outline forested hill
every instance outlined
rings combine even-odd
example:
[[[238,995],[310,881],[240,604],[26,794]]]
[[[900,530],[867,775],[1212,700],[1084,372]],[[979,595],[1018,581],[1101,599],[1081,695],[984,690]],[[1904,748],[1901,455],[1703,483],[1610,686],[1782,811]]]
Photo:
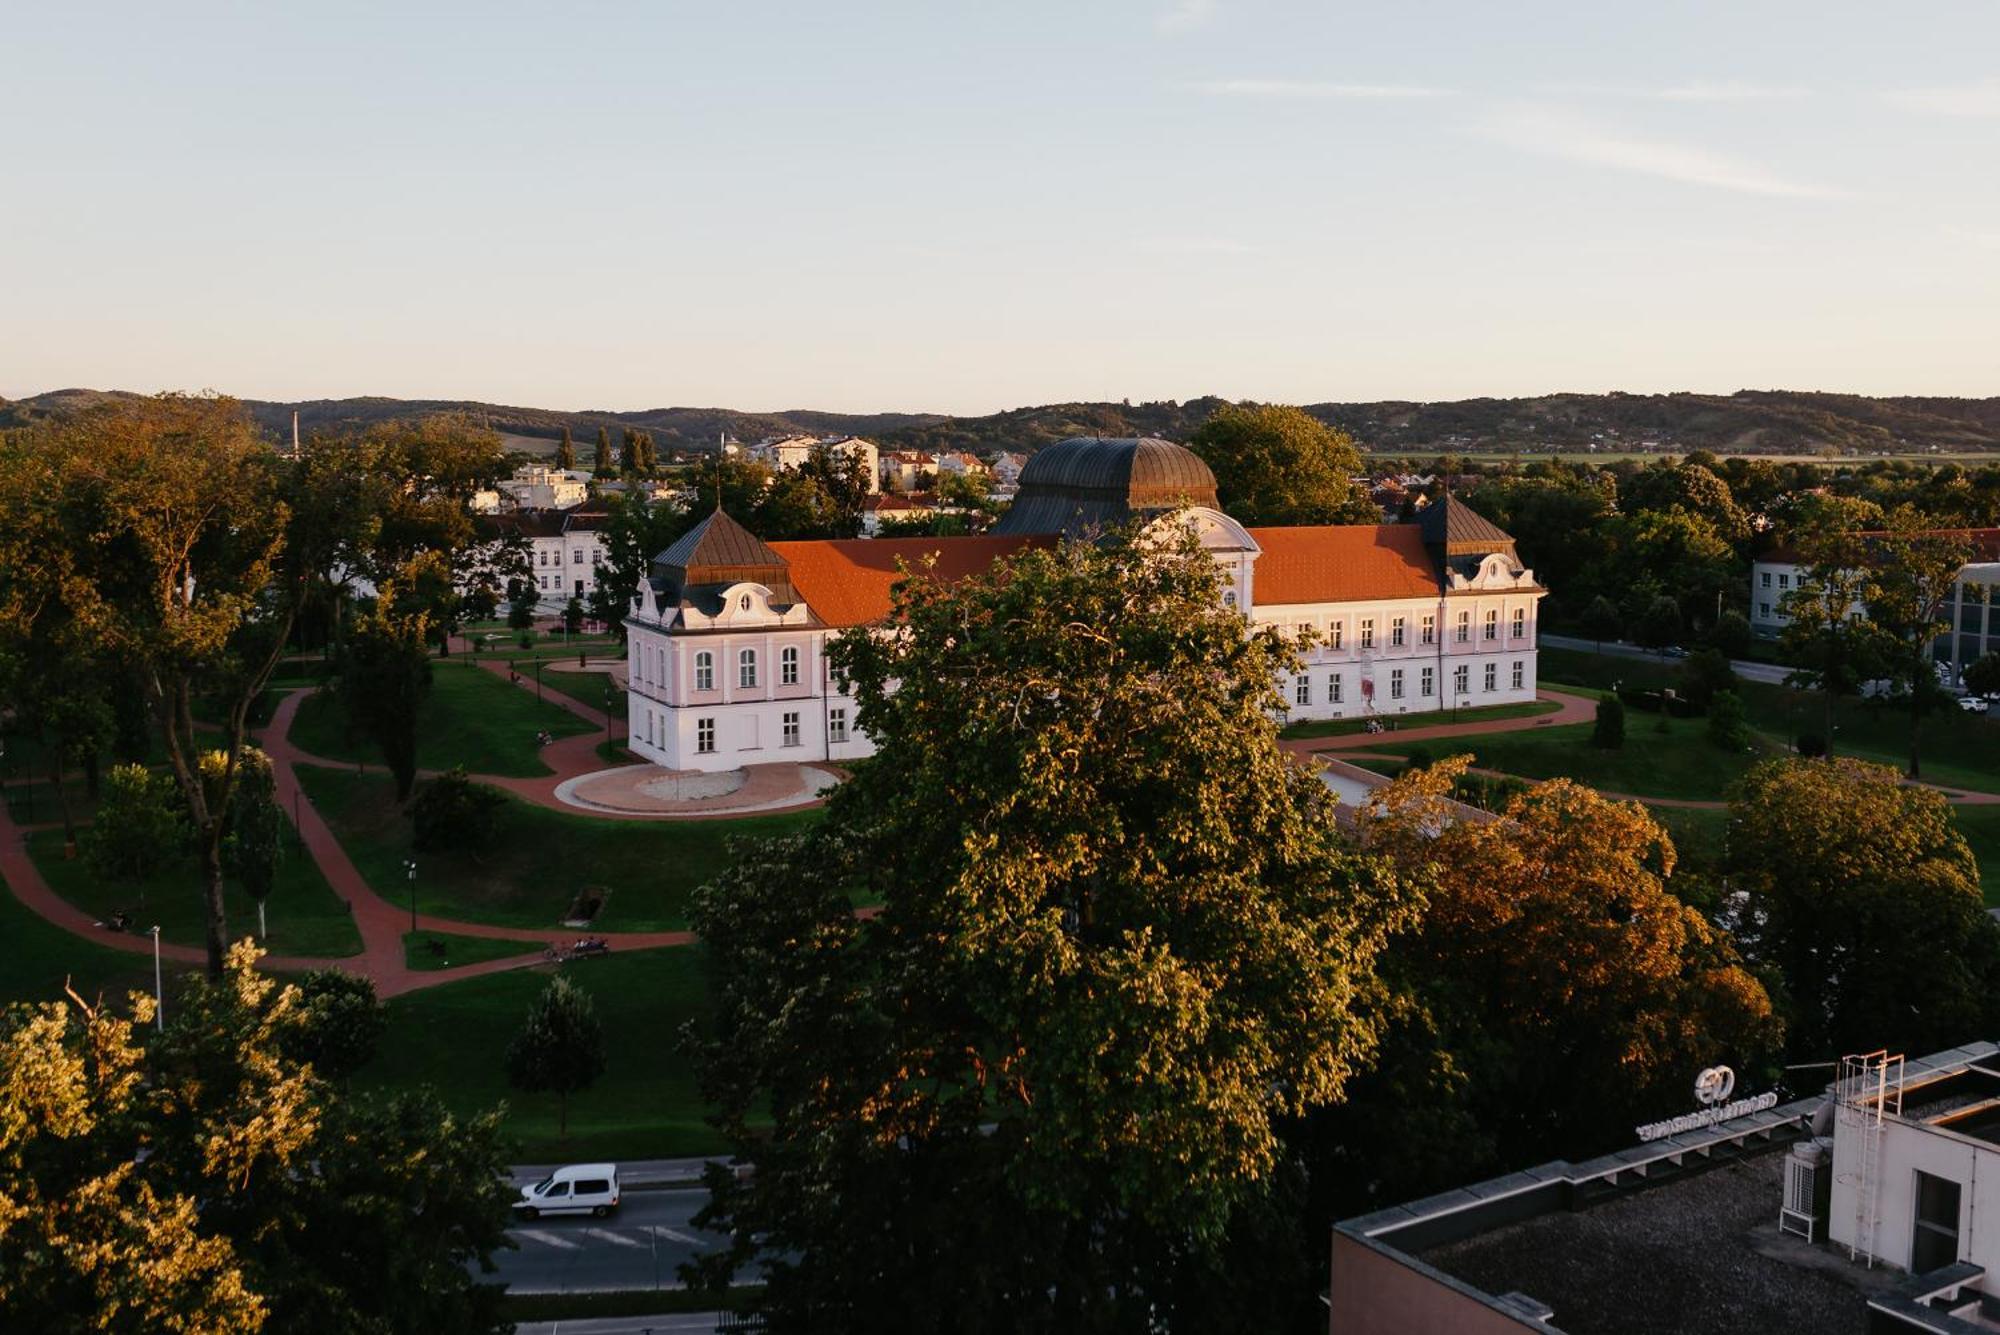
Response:
[[[1741,391],[1734,394],[1557,394],[1522,399],[1308,404],[1307,411],[1350,432],[1372,450],[1394,454],[1548,447],[1630,449],[1651,441],[1672,449],[1749,453],[1850,453],[2000,450],[2000,399],[1882,398],[1817,392]],[[593,440],[599,427],[646,429],[663,451],[711,448],[723,433],[742,441],[793,433],[865,435],[887,447],[966,450],[982,454],[998,449],[1028,450],[1073,435],[1186,437],[1222,400],[1051,404],[968,417],[921,413],[744,412],[730,409],[669,407],[636,411],[565,411],[464,401],[369,398],[291,402],[248,401],[253,414],[274,436],[287,432],[295,409],[305,430],[350,428],[399,417],[462,412],[512,435],[553,439],[567,425],[578,440]],[[62,390],[0,404],[0,428],[108,396],[97,390]]]

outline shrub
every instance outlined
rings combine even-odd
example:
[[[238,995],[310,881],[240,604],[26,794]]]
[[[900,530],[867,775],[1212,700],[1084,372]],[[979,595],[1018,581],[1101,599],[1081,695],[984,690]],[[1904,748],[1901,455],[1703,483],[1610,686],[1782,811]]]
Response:
[[[85,841],[84,855],[91,872],[107,879],[142,880],[185,855],[188,841],[174,780],[163,774],[154,774],[139,764],[114,765],[105,779],[102,799]]]
[[[1733,752],[1743,750],[1749,743],[1750,738],[1743,701],[1734,691],[1720,691],[1714,698],[1710,707],[1708,734],[1711,741],[1720,748]]]
[[[1434,763],[1435,757],[1428,747],[1419,744],[1405,748],[1405,760],[1406,768],[1427,768]]]
[[[1795,749],[1800,756],[1814,758],[1827,755],[1827,745],[1824,738],[1814,733],[1802,733],[1796,738]]]
[[[491,844],[500,831],[500,817],[508,799],[499,789],[472,781],[462,766],[419,784],[408,810],[414,827],[413,844],[420,851],[478,850]]]
[[[1593,745],[1605,749],[1622,749],[1625,732],[1625,711],[1623,703],[1618,698],[1606,698],[1598,702],[1592,738]]]
[[[343,1080],[372,1060],[387,1026],[387,1009],[378,1001],[372,981],[335,968],[309,972],[300,981],[303,1023],[288,1035],[288,1045],[299,1060],[312,1062],[319,1075],[331,1080]]]
[[[1749,652],[1753,641],[1752,629],[1746,616],[1740,612],[1732,609],[1723,612],[1710,634],[1710,643],[1723,654],[1729,657],[1742,657]]]
[[[1697,651],[1684,661],[1679,671],[1679,690],[1698,711],[1706,711],[1718,692],[1738,690],[1739,682],[1727,657],[1717,649],[1707,648]]]

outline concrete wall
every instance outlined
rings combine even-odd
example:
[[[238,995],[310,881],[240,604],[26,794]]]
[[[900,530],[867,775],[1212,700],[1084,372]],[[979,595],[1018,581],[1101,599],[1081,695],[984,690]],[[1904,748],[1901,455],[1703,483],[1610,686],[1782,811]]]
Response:
[[[1873,1249],[1878,1261],[1906,1270],[1911,1262],[1917,1171],[1960,1184],[1959,1258],[1986,1267],[1989,1273],[2000,1273],[2000,1149],[1958,1134],[1912,1122],[1884,1120],[1879,1162],[1877,1224]],[[1843,1248],[1855,1245],[1860,1235],[1859,1206],[1861,1140],[1844,1123],[1836,1127],[1829,1238]]]
[[[1529,1322],[1500,1310],[1466,1286],[1419,1262],[1338,1229],[1333,1232],[1330,1290],[1330,1335],[1521,1335],[1525,1331],[1550,1332],[1550,1326]]]

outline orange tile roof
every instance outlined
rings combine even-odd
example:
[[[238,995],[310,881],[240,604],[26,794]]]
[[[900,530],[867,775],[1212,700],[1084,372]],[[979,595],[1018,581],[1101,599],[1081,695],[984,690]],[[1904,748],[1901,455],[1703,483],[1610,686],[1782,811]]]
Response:
[[[1254,566],[1253,604],[1257,606],[1433,596],[1439,593],[1439,575],[1417,524],[1275,527],[1247,530],[1263,551]]]
[[[1053,546],[1054,536],[972,537],[782,541],[769,544],[789,565],[792,583],[821,621],[836,628],[876,623],[889,614],[892,586],[904,576],[899,561],[914,574],[922,570],[926,558],[936,555],[932,576],[951,582],[985,571],[997,560],[1032,547]]]

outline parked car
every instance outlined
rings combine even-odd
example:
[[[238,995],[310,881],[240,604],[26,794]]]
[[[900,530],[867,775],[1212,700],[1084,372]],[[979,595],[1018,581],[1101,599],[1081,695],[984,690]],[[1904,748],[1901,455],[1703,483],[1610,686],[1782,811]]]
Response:
[[[1689,652],[1685,647],[1678,645],[1668,645],[1659,651],[1663,657],[1678,659],[1689,657]]]
[[[620,1188],[616,1164],[606,1163],[560,1166],[542,1181],[523,1188],[520,1199],[512,1207],[522,1219],[532,1220],[544,1215],[587,1213],[600,1218],[610,1215],[619,1208]]]
[[[1987,714],[1991,705],[1986,698],[1973,696],[1963,696],[1958,699],[1958,706],[1965,712],[1977,714]]]

